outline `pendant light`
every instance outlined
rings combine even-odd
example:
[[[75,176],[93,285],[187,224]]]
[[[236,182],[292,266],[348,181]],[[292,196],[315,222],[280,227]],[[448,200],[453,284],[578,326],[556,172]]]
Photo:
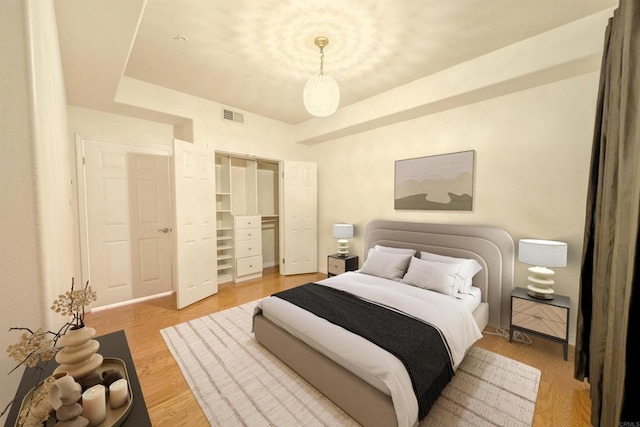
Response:
[[[324,66],[324,56],[323,49],[329,42],[328,37],[320,36],[315,39],[315,45],[319,47],[320,51],[320,71],[319,75],[313,77],[306,83],[303,94],[304,105],[309,113],[317,117],[326,117],[331,115],[337,110],[340,99],[340,91],[338,85],[334,79],[324,75],[323,64]]]

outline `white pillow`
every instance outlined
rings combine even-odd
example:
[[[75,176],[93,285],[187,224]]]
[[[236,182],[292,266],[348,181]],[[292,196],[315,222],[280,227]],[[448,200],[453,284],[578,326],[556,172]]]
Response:
[[[416,255],[416,250],[412,249],[402,248],[388,247],[380,245],[375,245],[374,248],[375,250],[384,252],[400,254],[408,254],[412,256]]]
[[[450,296],[456,295],[456,281],[462,267],[460,264],[436,262],[423,260],[413,257],[411,260],[408,270],[401,282],[421,288],[438,292]]]
[[[457,292],[465,294],[470,294],[472,283],[472,279],[483,267],[474,259],[468,259],[445,256],[422,251],[420,254],[420,259],[437,262],[453,264],[460,264],[463,266],[456,281]]]
[[[414,257],[408,254],[401,254],[378,251],[370,248],[367,258],[359,272],[362,273],[397,281],[399,281],[404,275],[409,264],[409,260]]]

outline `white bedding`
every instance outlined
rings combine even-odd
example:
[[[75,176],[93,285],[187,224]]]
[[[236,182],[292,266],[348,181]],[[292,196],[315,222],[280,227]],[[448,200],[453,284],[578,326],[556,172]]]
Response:
[[[268,298],[259,302],[256,310],[260,309],[266,318],[353,373],[392,398],[399,426],[413,426],[417,420],[418,404],[413,391],[410,378],[402,362],[394,356],[365,339],[308,312],[279,298]],[[370,300],[395,307],[407,313],[431,323],[439,329],[446,339],[451,350],[452,366],[456,369],[473,343],[480,338],[481,334],[466,303],[461,300],[401,283],[354,272],[349,272],[318,282],[323,285],[343,290]]]
[[[456,297],[459,301],[463,302],[469,309],[472,312],[480,305],[481,301],[481,291],[479,288],[472,286],[469,294],[462,294],[458,293]]]

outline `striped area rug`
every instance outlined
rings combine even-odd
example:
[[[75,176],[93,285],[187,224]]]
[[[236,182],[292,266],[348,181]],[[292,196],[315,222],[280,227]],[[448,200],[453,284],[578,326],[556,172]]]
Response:
[[[208,420],[213,426],[296,426],[358,426],[356,422],[328,399],[255,341],[251,332],[251,317],[256,303],[252,302],[161,330],[162,335]],[[433,426],[527,426],[532,424],[540,376],[539,370],[486,350],[474,347],[457,370],[453,380],[445,389],[426,418],[420,423],[420,427]]]

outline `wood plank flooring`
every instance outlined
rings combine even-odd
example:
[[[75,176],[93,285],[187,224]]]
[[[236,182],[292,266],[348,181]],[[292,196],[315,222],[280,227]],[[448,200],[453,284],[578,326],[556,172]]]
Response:
[[[175,296],[168,296],[130,305],[86,314],[85,322],[97,330],[98,336],[122,329],[125,331],[153,426],[208,426],[205,418],[159,332],[161,329],[264,297],[278,291],[325,278],[324,274],[319,273],[291,276],[280,276],[276,269],[266,269],[263,278],[242,283],[221,285],[217,294],[179,311],[175,309]],[[589,426],[590,404],[588,384],[573,380],[573,347],[569,348],[569,361],[564,361],[562,355],[562,345],[532,336],[533,344],[510,343],[503,337],[485,333],[478,346],[509,357],[540,369],[542,374],[533,426]]]

